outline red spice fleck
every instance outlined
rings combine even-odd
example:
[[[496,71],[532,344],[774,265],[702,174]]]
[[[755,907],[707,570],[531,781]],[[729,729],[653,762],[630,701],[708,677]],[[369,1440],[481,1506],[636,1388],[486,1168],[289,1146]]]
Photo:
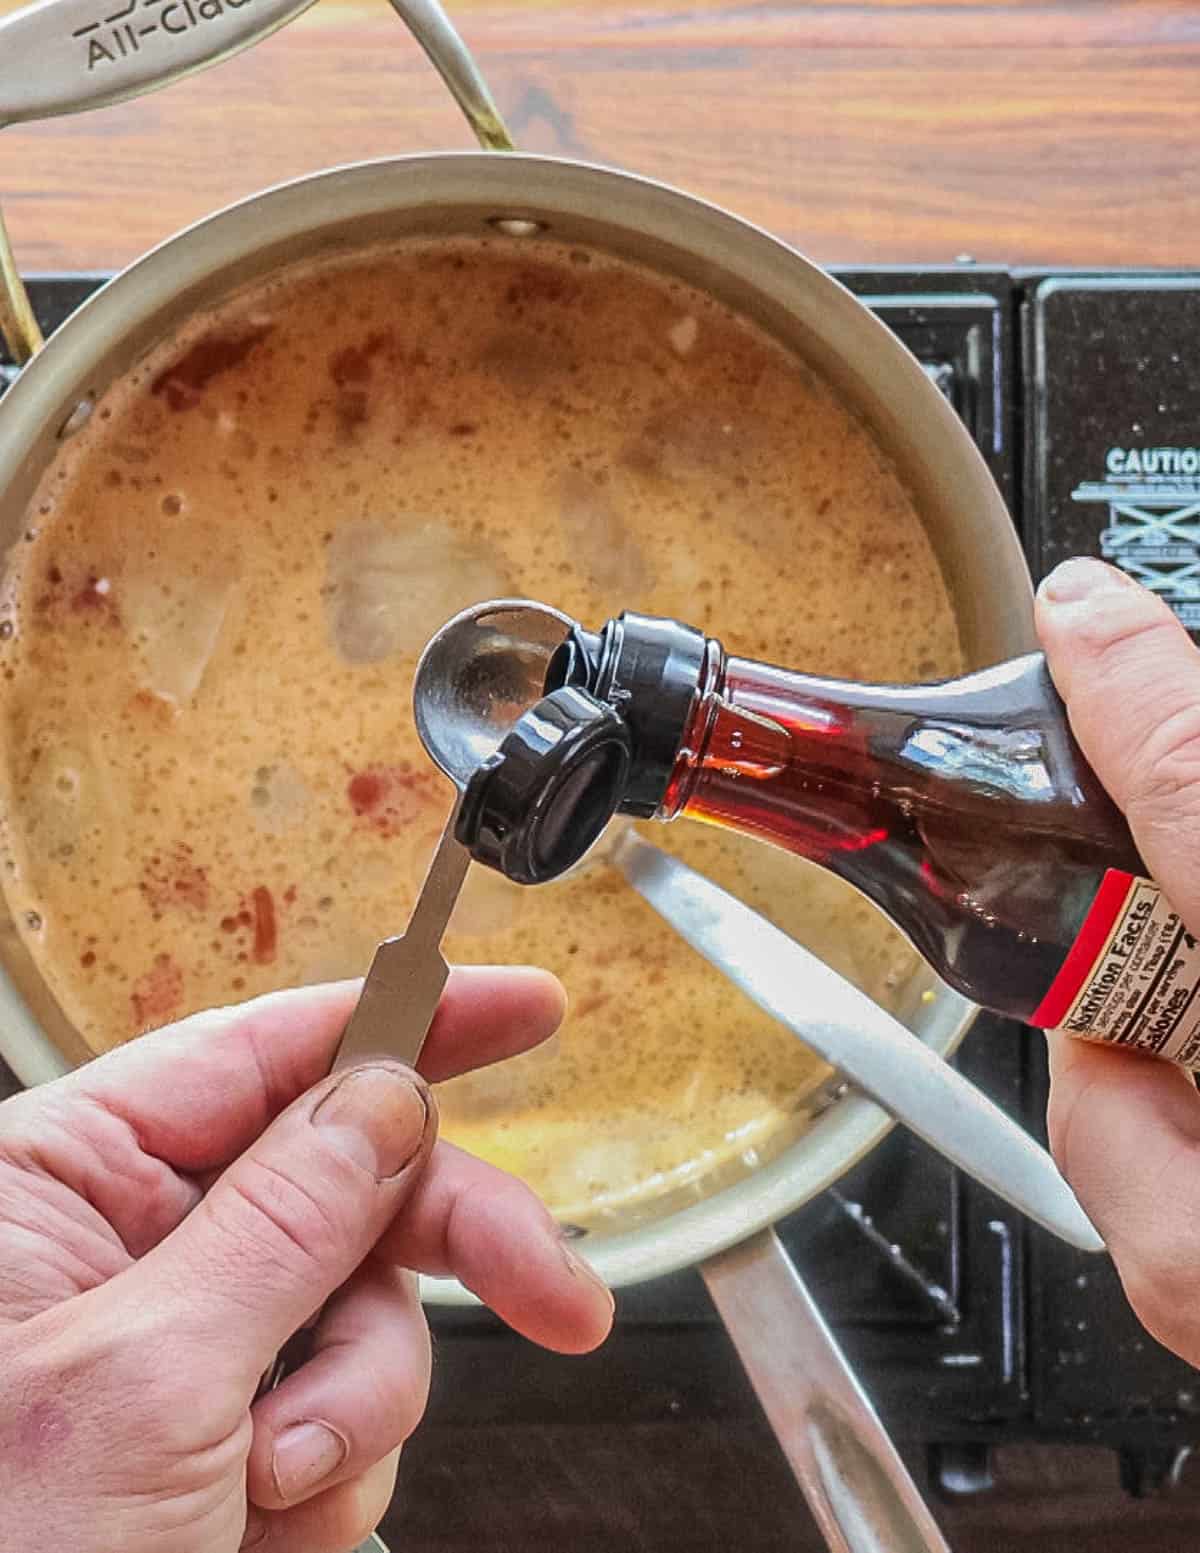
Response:
[[[94,574],[89,574],[85,583],[73,596],[70,607],[76,612],[105,612],[115,621],[117,612],[109,581]]]
[[[182,1000],[183,988],[183,973],[168,954],[160,953],[155,959],[152,967],[133,984],[131,999],[135,1028],[138,1033],[169,1021],[178,1010]]]
[[[119,623],[119,616],[111,590],[111,582],[99,570],[88,570],[76,573],[68,582],[60,565],[52,564],[46,571],[46,590],[36,598],[35,607],[39,613],[56,612],[65,605],[76,613],[92,613],[113,623]]]
[[[462,421],[451,424],[449,431],[451,436],[460,437],[472,437],[478,430],[478,424],[474,422]]]
[[[238,925],[236,919],[231,916],[224,916],[220,922],[220,927],[223,932],[228,933],[232,933]]]
[[[439,785],[435,773],[415,769],[409,761],[394,765],[372,765],[353,775],[347,785],[347,797],[354,814],[388,837],[395,836],[427,817],[429,807],[439,797]]]
[[[153,909],[158,910],[171,906],[179,906],[200,911],[207,909],[209,898],[209,883],[206,868],[196,863],[190,846],[179,842],[165,860],[155,856],[147,862],[139,888]]]
[[[273,330],[270,324],[250,328],[237,335],[211,336],[199,341],[178,361],[163,371],[150,386],[153,395],[165,397],[170,410],[177,412],[193,409],[199,404],[204,390],[212,380],[238,366]]]
[[[175,715],[171,704],[161,696],[147,689],[140,689],[133,694],[127,705],[130,711],[153,715],[158,722],[165,724],[173,721]]]
[[[609,1003],[612,999],[612,993],[599,993],[586,996],[581,999],[573,1006],[572,1012],[574,1019],[580,1019],[590,1014],[598,1011]]]
[[[83,968],[91,968],[95,963],[97,958],[95,952],[91,950],[87,950],[80,956],[80,963]]]
[[[369,421],[368,395],[365,390],[345,388],[339,391],[335,404],[335,411],[340,439],[344,441],[352,438],[356,429]]]
[[[383,796],[385,784],[381,775],[374,771],[368,770],[355,775],[348,784],[347,793],[351,804],[356,814],[360,816],[375,809]]]
[[[277,945],[277,930],[274,903],[270,890],[263,885],[254,890],[252,897],[255,915],[253,957],[256,964],[265,965],[274,962]]]
[[[557,302],[570,301],[579,291],[578,283],[557,274],[551,267],[528,267],[520,271],[506,289],[505,299],[511,305],[522,305],[529,302]]]
[[[331,378],[339,388],[351,383],[360,384],[370,380],[372,360],[392,342],[393,337],[390,331],[371,332],[361,346],[347,346],[331,354],[328,364]]]
[[[237,921],[238,925],[245,927],[251,926],[254,920],[249,910],[244,907],[237,914]]]
[[[297,886],[292,883],[286,890],[283,897],[284,903],[290,905],[295,903],[297,896]]]

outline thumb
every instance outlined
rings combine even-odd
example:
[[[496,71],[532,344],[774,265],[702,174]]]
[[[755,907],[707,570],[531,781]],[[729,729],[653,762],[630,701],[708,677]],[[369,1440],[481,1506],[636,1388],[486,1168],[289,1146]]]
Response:
[[[1194,930],[1200,921],[1200,654],[1167,605],[1117,570],[1093,559],[1078,558],[1064,562],[1043,581],[1037,598],[1037,626],[1055,684],[1066,703],[1074,735],[1107,791],[1124,812],[1146,865],[1172,904]]]
[[[231,1380],[252,1389],[283,1343],[298,1330],[363,1261],[414,1186],[436,1138],[436,1112],[427,1087],[415,1073],[401,1065],[377,1061],[332,1077],[299,1098],[222,1174],[197,1206],[170,1235],[122,1276],[128,1296],[130,1282],[141,1283],[150,1309],[169,1300],[176,1351],[203,1353],[210,1362],[232,1366]]]

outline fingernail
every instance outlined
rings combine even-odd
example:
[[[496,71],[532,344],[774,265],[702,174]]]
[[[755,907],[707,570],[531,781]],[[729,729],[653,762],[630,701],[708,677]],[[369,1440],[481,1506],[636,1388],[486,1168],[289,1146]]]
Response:
[[[589,1263],[576,1253],[565,1242],[559,1245],[568,1270],[572,1276],[591,1285],[605,1296],[609,1307],[610,1314],[615,1311],[615,1299],[611,1290]]]
[[[429,1119],[429,1108],[420,1090],[406,1077],[389,1068],[374,1066],[351,1071],[320,1101],[312,1115],[313,1125],[329,1134],[329,1142],[381,1181],[400,1173],[418,1154]]]
[[[1080,602],[1095,595],[1125,591],[1129,584],[1125,576],[1114,568],[1090,557],[1074,557],[1061,562],[1042,582],[1038,591],[1042,599],[1053,604]]]
[[[280,1497],[288,1504],[308,1494],[340,1467],[348,1453],[348,1443],[343,1437],[324,1423],[308,1421],[287,1428],[276,1440],[271,1463],[272,1477]]]

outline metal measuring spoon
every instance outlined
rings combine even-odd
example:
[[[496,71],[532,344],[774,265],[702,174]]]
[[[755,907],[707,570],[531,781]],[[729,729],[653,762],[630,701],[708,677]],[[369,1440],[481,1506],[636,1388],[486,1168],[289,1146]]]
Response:
[[[474,608],[454,618],[431,641],[418,665],[414,688],[414,707],[417,729],[428,753],[459,789],[404,934],[379,945],[332,1065],[337,1069],[383,1054],[415,1067],[450,971],[439,948],[472,860],[455,835],[463,788],[477,768],[496,751],[515,722],[541,698],[548,660],[572,627],[568,618],[543,606],[517,601],[499,601]]]
[[[541,699],[550,658],[570,633],[575,623],[556,609],[526,600],[498,600],[475,606],[452,618],[429,642],[419,662],[414,683],[414,712],[417,731],[428,754],[461,791],[481,764],[495,752],[521,716]]]

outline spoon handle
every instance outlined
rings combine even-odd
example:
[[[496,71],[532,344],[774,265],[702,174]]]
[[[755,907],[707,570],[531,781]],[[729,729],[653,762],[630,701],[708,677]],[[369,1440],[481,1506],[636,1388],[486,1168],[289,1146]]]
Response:
[[[415,1067],[450,972],[439,948],[470,866],[470,857],[453,835],[459,808],[457,800],[442,832],[404,934],[379,945],[334,1060],[335,1070],[384,1054]]]
[[[470,857],[453,836],[459,807],[457,798],[438,842],[404,934],[378,945],[357,1003],[346,1026],[332,1065],[335,1071],[381,1055],[416,1067],[450,970],[440,951],[440,944],[469,869]],[[261,1378],[256,1396],[266,1394],[311,1357],[311,1332],[303,1329],[290,1339]]]
[[[630,830],[612,851],[612,862],[635,890],[699,953],[762,1008],[939,1153],[1064,1241],[1084,1251],[1103,1252],[1103,1242],[1046,1150],[971,1083],[883,1008],[760,914],[681,861]]]

